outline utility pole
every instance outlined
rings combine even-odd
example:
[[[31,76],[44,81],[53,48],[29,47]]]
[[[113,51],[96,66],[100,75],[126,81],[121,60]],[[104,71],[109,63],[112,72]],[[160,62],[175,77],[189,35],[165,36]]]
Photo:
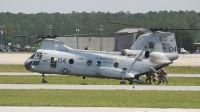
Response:
[[[2,47],[2,42],[3,30],[2,31],[3,27],[6,27],[4,26],[0,26],[1,28],[1,49]]]
[[[51,29],[53,25],[47,25],[47,28],[49,28],[49,35],[51,35]]]
[[[25,30],[26,42],[26,48],[27,46],[27,20],[25,20]]]
[[[79,31],[80,31],[79,28],[80,27],[79,24],[76,24],[76,31],[78,34],[76,37],[77,37],[77,49],[79,49],[78,42],[79,35]]]
[[[101,33],[101,40],[100,47],[100,51],[102,51],[102,33],[104,29],[103,30],[104,25],[99,25],[99,30]]]

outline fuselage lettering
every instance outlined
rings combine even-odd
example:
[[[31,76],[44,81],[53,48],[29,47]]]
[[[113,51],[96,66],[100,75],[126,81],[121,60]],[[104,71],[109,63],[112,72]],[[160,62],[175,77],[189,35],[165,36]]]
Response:
[[[167,41],[167,37],[165,36],[161,36],[160,39],[160,41]]]
[[[174,52],[172,51],[177,52],[176,47],[172,48],[174,47],[169,47],[169,52]]]

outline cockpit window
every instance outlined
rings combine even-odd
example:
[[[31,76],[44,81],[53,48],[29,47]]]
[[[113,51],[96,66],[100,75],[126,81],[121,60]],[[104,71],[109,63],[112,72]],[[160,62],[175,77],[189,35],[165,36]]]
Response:
[[[33,65],[39,65],[40,61],[42,58],[42,53],[40,52],[36,52],[38,53],[33,54],[30,58],[34,57]]]
[[[34,59],[35,54],[33,54],[30,58],[30,59]]]
[[[35,54],[35,59],[37,60],[41,60],[42,58],[42,53],[39,52]]]

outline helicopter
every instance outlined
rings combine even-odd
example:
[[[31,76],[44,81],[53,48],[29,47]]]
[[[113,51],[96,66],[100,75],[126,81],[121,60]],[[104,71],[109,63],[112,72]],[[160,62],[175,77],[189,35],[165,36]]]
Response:
[[[121,80],[119,84],[126,84],[126,80],[128,80],[130,85],[131,84],[135,83],[142,84],[146,83],[142,81],[138,78],[143,75],[150,71],[150,67],[155,68],[153,69],[158,70],[169,65],[173,63],[174,60],[178,59],[178,54],[176,41],[174,33],[169,32],[169,30],[189,30],[187,29],[180,29],[158,28],[146,28],[149,32],[145,34],[140,35],[131,47],[130,49],[124,49],[121,53],[101,51],[93,51],[77,49],[74,49],[67,46],[62,42],[58,40],[55,40],[55,38],[60,36],[53,35],[55,36],[38,36],[38,38],[41,38],[39,47],[37,51],[29,58],[23,63],[26,69],[32,72],[37,72],[42,74],[42,83],[48,83],[45,79],[45,74],[54,74],[67,75],[82,76],[84,80],[87,77],[116,79]]]

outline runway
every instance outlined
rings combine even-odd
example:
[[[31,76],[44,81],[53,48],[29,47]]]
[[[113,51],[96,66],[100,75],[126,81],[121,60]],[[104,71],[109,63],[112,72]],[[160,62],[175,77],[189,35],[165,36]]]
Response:
[[[199,112],[200,110],[200,109],[188,109],[172,108],[137,108],[125,107],[121,108],[117,107],[48,107],[33,107],[25,106],[27,107],[21,106],[23,107],[15,106],[0,106],[0,111],[3,112]]]
[[[0,54],[0,64],[24,64],[24,62],[33,54]]]
[[[167,86],[149,85],[70,85],[52,84],[0,84],[0,89],[60,89],[77,90],[156,90],[173,91],[200,91],[200,87],[198,86]]]

